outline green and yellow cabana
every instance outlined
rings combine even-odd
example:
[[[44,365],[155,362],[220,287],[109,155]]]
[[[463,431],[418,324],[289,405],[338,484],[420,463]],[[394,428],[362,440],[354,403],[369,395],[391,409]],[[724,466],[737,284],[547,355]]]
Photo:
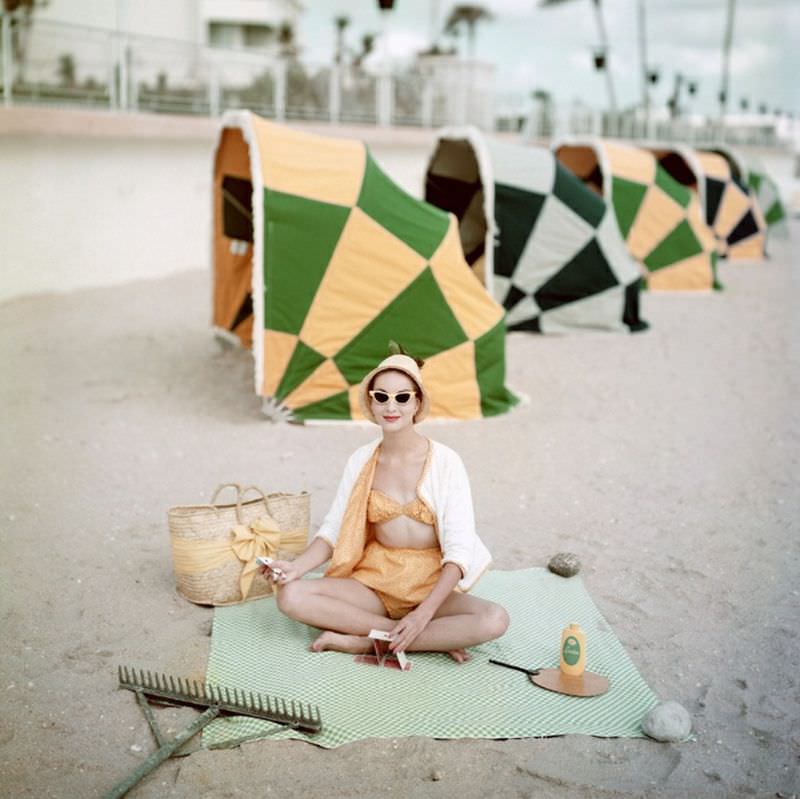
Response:
[[[554,146],[556,158],[613,206],[620,230],[630,252],[642,267],[647,287],[654,290],[708,290],[719,287],[716,276],[717,252],[714,237],[706,224],[697,193],[676,180],[661,166],[653,153],[638,147],[600,139],[562,141]]]
[[[361,141],[315,136],[272,123],[247,112],[229,112],[224,116],[214,164],[214,327],[254,351],[256,392],[265,399],[265,409],[299,420],[362,418],[357,399],[357,383],[387,352],[387,342],[392,339],[426,362],[423,372],[432,396],[431,417],[472,419],[506,412],[517,400],[505,386],[505,327],[502,308],[489,295],[465,262],[455,217],[408,195],[385,175]]]
[[[746,179],[732,158],[721,151],[698,150],[695,155],[703,175],[706,221],[716,238],[719,255],[733,260],[742,258],[761,259],[765,256],[767,224],[755,195],[746,184]]]

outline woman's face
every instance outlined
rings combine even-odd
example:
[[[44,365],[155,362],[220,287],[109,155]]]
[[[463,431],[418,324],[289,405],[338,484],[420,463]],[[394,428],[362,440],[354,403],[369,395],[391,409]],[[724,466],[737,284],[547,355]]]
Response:
[[[398,432],[413,425],[414,417],[420,406],[420,401],[417,395],[417,388],[413,380],[402,372],[389,370],[379,373],[372,382],[371,389],[373,393],[380,392],[388,396],[385,402],[380,402],[371,395],[370,400],[372,412],[378,424],[384,432]],[[399,402],[407,393],[411,393],[411,397],[405,403]],[[385,398],[380,395],[378,399]]]

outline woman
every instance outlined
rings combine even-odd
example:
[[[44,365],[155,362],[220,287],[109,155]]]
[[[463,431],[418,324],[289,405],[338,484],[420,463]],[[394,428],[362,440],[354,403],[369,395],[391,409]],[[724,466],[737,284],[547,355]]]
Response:
[[[314,651],[333,650],[356,653],[372,651],[371,628],[390,632],[392,651],[442,651],[461,663],[469,658],[464,649],[501,636],[508,626],[508,615],[500,605],[466,594],[490,563],[490,554],[475,532],[471,492],[462,459],[452,450],[421,435],[413,426],[428,414],[429,402],[416,360],[401,354],[387,357],[360,383],[359,398],[364,415],[381,428],[383,438],[358,449],[349,459],[331,509],[309,547],[293,561],[276,561],[274,565],[283,572],[273,579],[281,587],[277,595],[278,608],[289,617],[324,630],[311,646]],[[330,559],[324,578],[300,581],[303,575]]]

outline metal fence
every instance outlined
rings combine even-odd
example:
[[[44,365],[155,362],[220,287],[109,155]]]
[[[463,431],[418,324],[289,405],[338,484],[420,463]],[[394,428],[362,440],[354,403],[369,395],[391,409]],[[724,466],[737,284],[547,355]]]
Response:
[[[32,104],[215,116],[228,109],[246,107],[265,117],[277,119],[431,127],[472,124],[482,128],[521,132],[534,140],[569,135],[593,135],[629,139],[653,139],[703,145],[718,143],[800,147],[800,120],[780,122],[770,115],[751,116],[746,122],[694,116],[674,119],[644,118],[640,109],[614,114],[581,107],[567,108],[550,103],[533,103],[524,95],[494,94],[491,66],[454,58],[433,60],[429,57],[404,70],[366,69],[355,64],[318,64],[293,55],[206,47],[187,42],[53,22],[17,14],[0,13],[0,71],[4,106]]]
[[[496,129],[504,131],[521,133],[526,139],[544,141],[565,136],[594,136],[638,141],[647,140],[668,143],[682,143],[700,147],[719,145],[750,146],[784,149],[800,149],[800,121],[792,117],[769,114],[730,115],[724,118],[694,114],[671,118],[655,110],[648,116],[639,107],[615,114],[582,106],[565,107],[552,103],[532,103],[521,96],[507,97],[501,95],[496,98]]]
[[[266,117],[282,120],[306,120],[395,125],[432,126],[491,122],[490,94],[481,97],[482,107],[454,103],[451,89],[417,67],[397,71],[365,69],[359,66],[315,63],[295,55],[215,48],[180,41],[38,20],[28,23],[22,15],[0,15],[0,68],[4,106],[25,105],[79,106],[120,110],[203,115],[216,115],[228,109],[246,107]]]

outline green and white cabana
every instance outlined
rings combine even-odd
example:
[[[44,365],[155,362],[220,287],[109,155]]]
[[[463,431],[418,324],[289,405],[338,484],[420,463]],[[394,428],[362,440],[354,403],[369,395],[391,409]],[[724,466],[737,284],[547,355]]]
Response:
[[[473,127],[441,130],[425,173],[425,200],[456,215],[465,256],[475,273],[506,311],[507,329],[552,333],[579,329],[640,330],[647,326],[639,317],[639,294],[641,273],[624,246],[611,208],[555,159],[548,149],[511,144],[486,137]]]

